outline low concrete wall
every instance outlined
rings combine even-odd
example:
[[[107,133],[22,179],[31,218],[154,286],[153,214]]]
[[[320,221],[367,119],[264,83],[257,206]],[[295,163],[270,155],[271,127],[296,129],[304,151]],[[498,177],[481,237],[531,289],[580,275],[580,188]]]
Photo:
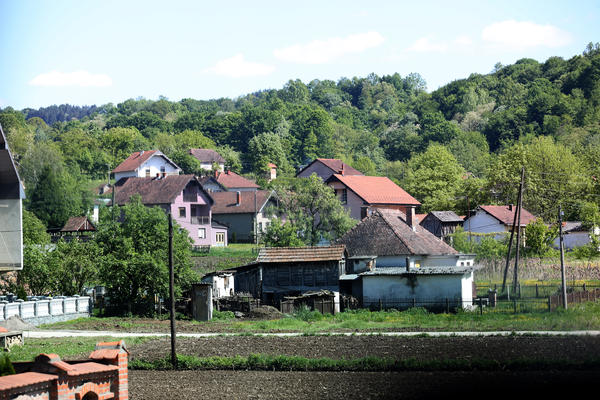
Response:
[[[92,308],[91,299],[89,296],[79,297],[64,297],[59,297],[33,301],[0,302],[0,321],[6,320],[12,316],[18,316],[23,320],[33,325],[64,321],[77,318],[90,316]]]

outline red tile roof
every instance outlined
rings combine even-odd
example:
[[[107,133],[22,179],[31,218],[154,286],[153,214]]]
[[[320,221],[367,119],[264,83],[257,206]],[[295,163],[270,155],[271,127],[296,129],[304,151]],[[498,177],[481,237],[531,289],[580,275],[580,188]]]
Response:
[[[0,392],[3,391],[27,386],[30,385],[39,384],[44,382],[48,382],[59,379],[57,375],[53,375],[35,372],[24,372],[24,373],[9,375],[0,377]]]
[[[499,205],[488,205],[486,206],[478,206],[483,210],[501,222],[506,225],[512,226],[513,224],[515,212],[517,211],[517,206]],[[532,214],[523,208],[521,208],[521,226],[525,226],[537,218]]]
[[[119,370],[119,367],[115,365],[109,365],[93,362],[83,362],[85,363],[71,364],[71,369],[66,373],[70,376],[84,375],[87,374],[101,372],[107,372],[112,371]]]
[[[219,153],[212,149],[191,149],[189,153],[201,162],[210,163],[216,162],[214,163],[225,163],[226,161]]]
[[[256,190],[258,191],[222,192],[212,192],[211,195],[214,201],[212,208],[212,215],[223,214],[229,214],[252,213],[259,212],[271,196],[272,192],[264,190]],[[238,192],[240,196],[240,204],[236,206],[238,198]]]
[[[297,173],[299,174],[311,165],[315,163],[315,162],[319,162],[323,164],[329,168],[335,173],[342,173],[343,170],[344,175],[364,175],[361,172],[353,168],[339,159],[335,159],[317,158],[312,162],[300,171]]]
[[[344,245],[336,245],[332,246],[312,247],[274,247],[260,248],[256,262],[263,263],[273,263],[306,262],[340,260],[344,257],[345,247]]]
[[[334,174],[327,182],[334,180],[338,180],[364,200],[367,204],[386,204],[409,205],[420,205],[420,203],[403,189],[388,178],[387,177],[365,176],[351,176],[338,174]]]
[[[216,178],[217,182],[227,189],[234,188],[260,188],[256,183],[241,176],[232,171],[218,173]]]
[[[115,184],[116,191],[115,198],[116,204],[123,205],[128,202],[133,195],[140,194],[142,203],[148,205],[171,204],[189,183],[195,183],[205,194],[210,202],[211,198],[204,190],[196,178],[192,175],[168,175],[159,179],[150,177],[146,178],[134,177],[124,178]]]
[[[112,171],[113,173],[122,172],[134,171],[142,165],[146,161],[155,154],[159,150],[150,150],[148,151],[135,152],[126,159]]]

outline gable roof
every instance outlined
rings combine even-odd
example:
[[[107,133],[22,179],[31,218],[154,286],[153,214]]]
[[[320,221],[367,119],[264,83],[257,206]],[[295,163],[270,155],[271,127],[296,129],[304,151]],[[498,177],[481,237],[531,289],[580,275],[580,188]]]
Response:
[[[444,222],[464,222],[462,218],[452,211],[431,211],[427,216],[431,215],[433,217],[437,218],[439,221]]]
[[[321,163],[326,166],[334,172],[332,173],[344,173],[344,175],[363,175],[363,173],[353,168],[339,159],[317,158],[314,160],[305,167],[300,170],[296,175],[297,176],[312,165],[317,162]]]
[[[233,191],[229,192],[216,192],[210,193],[214,200],[214,204],[212,208],[212,214],[230,214],[253,213],[260,212],[260,211],[271,197],[273,192],[265,190],[258,190],[256,191],[243,191],[237,192]],[[239,194],[240,198],[240,204],[236,206]]]
[[[215,177],[211,175],[207,175],[207,176],[198,177],[198,180],[203,187],[209,184],[213,184],[219,186],[224,192],[228,189],[221,184],[220,184]]]
[[[147,151],[141,151],[133,153],[113,170],[112,173],[135,171],[139,169],[142,165],[154,155],[158,156],[162,156],[165,160],[176,168],[180,169],[175,163],[168,158],[168,157],[158,150],[151,150]]]
[[[260,248],[256,261],[259,263],[281,263],[299,262],[332,261],[344,259],[345,245],[332,245],[334,246],[310,247],[270,247]]]
[[[90,221],[88,217],[84,216],[77,217],[70,217],[64,227],[59,231],[64,232],[77,232],[92,231],[96,231],[94,224]]]
[[[485,206],[479,206],[479,208],[498,220],[505,225],[513,226],[513,224],[515,213],[517,210],[517,206],[499,205],[487,205]],[[521,207],[521,226],[525,226],[531,222],[536,220],[536,217],[528,211]]]
[[[256,183],[239,175],[232,171],[228,171],[226,172],[221,172],[217,173],[216,180],[220,185],[228,189],[231,188],[254,188],[258,189],[260,187]]]
[[[0,199],[21,199],[25,198],[25,195],[22,184],[19,177],[18,171],[14,163],[14,161],[8,146],[7,141],[1,126],[0,124]]]
[[[137,177],[123,178],[115,184],[116,191],[115,198],[116,204],[122,205],[128,202],[131,197],[136,194],[140,194],[142,203],[148,205],[171,204],[176,198],[190,182],[197,184],[200,189],[206,196],[211,204],[213,201],[211,196],[205,191],[197,180],[194,175],[168,175],[160,179],[149,177]]]
[[[189,153],[201,162],[211,163],[215,162],[216,163],[225,163],[226,161],[218,152],[212,149],[191,149]]]
[[[357,175],[353,176],[334,174],[326,181],[328,183],[336,180],[342,183],[369,204],[387,204],[410,205],[420,205],[420,203],[403,189],[388,178],[384,177]]]
[[[378,209],[363,220],[336,242],[340,244],[345,244],[351,257],[368,255],[385,256],[414,255],[450,255],[459,254],[456,250],[418,224],[414,229],[405,222],[406,218],[405,214],[396,210]]]

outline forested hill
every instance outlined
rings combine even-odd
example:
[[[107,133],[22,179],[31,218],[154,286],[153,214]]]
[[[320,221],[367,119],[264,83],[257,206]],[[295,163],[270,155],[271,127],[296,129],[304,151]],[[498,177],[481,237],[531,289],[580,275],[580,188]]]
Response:
[[[72,187],[82,187],[91,180],[105,179],[108,168],[113,168],[133,151],[158,148],[191,173],[199,167],[186,151],[192,147],[216,147],[235,171],[257,175],[269,161],[277,164],[281,175],[292,176],[297,167],[316,157],[341,158],[366,174],[390,176],[423,203],[422,211],[452,209],[464,214],[468,197],[472,209],[477,204],[515,202],[521,166],[526,168],[525,208],[547,219],[555,217],[557,202],[562,202],[570,218],[582,218],[595,210],[600,202],[600,190],[596,179],[600,173],[600,46],[590,44],[583,53],[566,60],[554,56],[542,63],[524,58],[509,66],[496,65],[492,73],[455,81],[431,93],[426,92],[426,82],[417,74],[342,78],[338,81],[314,80],[308,83],[292,79],[280,90],[266,90],[234,99],[201,100],[185,99],[180,101],[135,99],[118,104],[80,107],[65,105],[19,111],[7,108],[0,112],[0,120],[15,154],[29,194],[50,174],[58,175]]]

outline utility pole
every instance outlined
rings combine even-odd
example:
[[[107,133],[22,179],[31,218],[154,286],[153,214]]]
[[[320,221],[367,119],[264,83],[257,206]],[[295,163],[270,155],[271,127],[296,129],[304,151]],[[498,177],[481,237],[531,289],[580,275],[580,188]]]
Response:
[[[168,253],[169,261],[169,279],[170,301],[170,314],[171,336],[171,361],[173,369],[177,369],[176,348],[176,338],[175,315],[175,307],[174,284],[174,277],[173,254],[173,229],[172,216],[169,211],[168,218],[168,229],[169,239],[168,243],[169,247]]]
[[[466,198],[467,202],[467,221],[470,217],[470,204],[469,197],[467,194]],[[469,245],[471,245],[472,239],[471,231],[471,227],[469,225]],[[473,251],[472,248],[470,249],[471,253]]]
[[[518,214],[517,234],[516,245],[516,254],[514,270],[513,288],[513,292],[516,297],[518,285],[518,268],[520,248],[521,219],[522,199],[523,188],[524,178],[524,167],[522,167],[521,176],[521,180],[519,188],[519,198],[517,210]]]
[[[559,235],[561,268],[561,275],[562,295],[562,299],[563,307],[566,311],[567,307],[567,298],[566,281],[564,259],[564,245],[563,240],[562,219],[563,211],[562,213],[562,208],[559,204],[558,223],[559,221]]]
[[[502,288],[501,292],[504,292],[506,288],[506,283],[509,265],[510,261],[510,257],[515,229],[517,222],[517,213],[515,210],[511,232],[508,249],[506,258],[505,271],[504,269]],[[522,189],[523,179],[520,183],[519,191],[519,195],[517,201],[517,207],[521,208],[519,202],[521,190]],[[523,172],[521,177],[523,178]],[[523,171],[524,173],[524,168]]]

